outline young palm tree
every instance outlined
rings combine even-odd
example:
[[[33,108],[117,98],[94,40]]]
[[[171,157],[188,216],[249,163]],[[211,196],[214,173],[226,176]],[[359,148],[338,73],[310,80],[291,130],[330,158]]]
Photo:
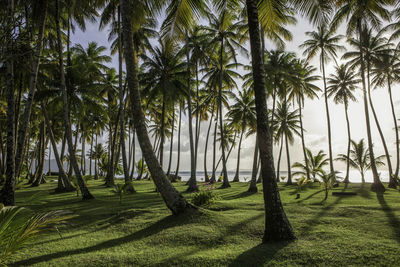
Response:
[[[363,185],[365,182],[365,171],[372,169],[371,160],[371,155],[369,149],[365,145],[364,139],[361,139],[358,143],[352,140],[351,142],[352,148],[350,151],[350,156],[345,155],[343,154],[339,154],[336,160],[350,163],[351,167],[356,169],[360,172]],[[382,155],[375,158],[376,166],[383,166],[386,164],[382,161],[386,155]]]
[[[263,179],[263,190],[265,210],[265,228],[263,242],[289,240],[293,240],[295,237],[290,223],[287,218],[282,205],[275,176],[272,148],[273,147],[272,136],[268,118],[267,98],[265,80],[263,61],[263,53],[261,45],[259,26],[258,1],[254,0],[246,0],[247,13],[251,52],[253,76],[254,82],[253,87],[255,95],[255,99],[257,119],[257,137],[261,161],[261,171]],[[264,14],[268,14],[273,18],[275,14],[279,14],[278,10],[268,8]]]
[[[305,33],[311,38],[307,40],[299,47],[304,48],[304,55],[307,55],[307,61],[319,54],[320,65],[322,70],[324,93],[325,107],[327,119],[328,139],[329,150],[330,166],[330,172],[334,174],[333,157],[332,147],[331,126],[329,110],[325,68],[328,61],[330,59],[336,60],[337,52],[345,48],[337,43],[343,38],[339,35],[335,35],[334,28],[329,29],[325,26],[319,26],[317,31],[309,32]]]
[[[390,179],[389,184],[389,188],[396,188],[397,183],[397,179],[399,175],[400,162],[399,148],[400,150],[398,127],[397,118],[395,112],[392,94],[392,84],[399,81],[400,77],[400,63],[397,50],[389,50],[384,53],[380,53],[380,55],[374,59],[374,68],[370,71],[373,77],[372,82],[375,87],[383,87],[387,85],[388,94],[389,94],[391,108],[394,125],[396,141],[396,162],[394,175],[393,179]]]
[[[289,143],[293,143],[294,139],[294,135],[301,135],[299,131],[300,127],[299,115],[298,110],[290,111],[290,104],[286,102],[282,103],[284,104],[279,103],[275,115],[274,128],[276,128],[276,135],[285,140],[286,151],[287,159],[288,175],[287,180],[287,185],[291,185],[292,183],[291,167],[290,160],[289,147]]]
[[[230,106],[230,109],[227,115],[229,117],[230,121],[237,129],[240,133],[240,137],[238,147],[238,152],[236,172],[234,177],[233,182],[239,182],[240,159],[241,145],[243,136],[245,132],[250,125],[251,122],[254,121],[256,116],[255,111],[255,101],[252,93],[249,89],[249,91],[240,91],[238,96],[235,95],[233,99],[234,100],[234,104]]]
[[[386,7],[394,3],[394,0],[364,0],[362,4],[357,1],[345,1],[339,2],[340,6],[332,21],[332,25],[336,27],[345,20],[347,24],[347,36],[351,37],[354,33],[358,35],[358,39],[360,44],[363,43],[362,29],[364,25],[370,25],[376,30],[380,28],[382,23],[381,19],[388,21],[390,20],[390,14]],[[360,71],[362,83],[364,108],[366,123],[369,154],[370,152],[371,169],[373,174],[374,182],[371,186],[371,189],[376,192],[384,192],[385,188],[380,180],[377,170],[375,162],[369,117],[367,94],[367,90],[365,78],[365,74],[366,66],[363,52],[363,47],[359,44],[360,59]]]
[[[354,93],[357,88],[357,84],[360,84],[360,79],[357,78],[357,74],[346,65],[343,64],[335,68],[335,74],[332,74],[328,79],[328,87],[327,89],[328,97],[333,97],[334,102],[337,104],[344,104],[345,115],[347,127],[348,143],[347,152],[347,156],[349,159],[351,141],[351,137],[350,124],[348,114],[348,110],[349,102],[357,100]],[[347,162],[346,175],[344,180],[345,184],[349,182],[349,169],[350,165],[349,161]]]
[[[303,163],[305,164],[298,162],[294,163],[292,167],[295,168],[300,169],[298,170],[294,171],[293,176],[305,176],[308,172],[312,177],[313,181],[318,181],[317,177],[321,177],[325,174],[324,169],[325,166],[329,164],[329,160],[326,156],[328,155],[321,150],[315,155],[314,156],[310,149],[306,149],[308,163]]]

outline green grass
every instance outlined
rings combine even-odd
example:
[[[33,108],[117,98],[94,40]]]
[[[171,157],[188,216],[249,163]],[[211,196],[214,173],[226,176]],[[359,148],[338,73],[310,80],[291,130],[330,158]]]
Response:
[[[317,183],[302,191],[300,199],[295,199],[297,191],[295,187],[280,186],[281,197],[287,214],[295,231],[298,240],[289,243],[261,244],[264,222],[262,193],[246,194],[248,183],[232,183],[232,188],[217,190],[218,200],[201,211],[179,216],[171,216],[158,193],[154,192],[154,185],[148,181],[135,181],[134,185],[138,193],[124,196],[122,205],[119,205],[119,198],[111,193],[109,188],[105,188],[100,181],[89,181],[89,187],[96,199],[84,202],[76,197],[76,193],[53,194],[56,183],[48,183],[36,188],[25,187],[17,192],[17,205],[26,207],[36,211],[69,210],[80,216],[71,220],[71,225],[61,229],[62,238],[54,231],[41,236],[35,240],[15,256],[10,265],[64,266],[246,266],[325,265],[329,266],[368,265],[397,265],[400,261],[400,193],[391,189],[379,196],[369,190],[369,184],[364,189],[357,185],[351,185],[345,190],[358,192],[357,196],[337,197],[330,194],[327,202],[321,202],[325,194]],[[175,183],[180,192],[186,189],[185,183]],[[343,186],[334,190],[343,191]],[[190,200],[190,194],[183,193]]]

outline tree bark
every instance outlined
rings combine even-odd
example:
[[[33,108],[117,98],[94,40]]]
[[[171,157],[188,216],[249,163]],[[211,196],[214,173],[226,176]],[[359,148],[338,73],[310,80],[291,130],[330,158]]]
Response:
[[[283,147],[283,137],[281,137],[281,141],[279,153],[278,157],[277,166],[277,181],[281,180],[280,179],[280,164],[281,158]]]
[[[145,118],[142,108],[140,93],[139,88],[139,83],[136,72],[137,70],[136,63],[134,59],[135,52],[133,42],[133,37],[131,19],[132,4],[126,0],[120,0],[123,32],[123,43],[126,67],[128,86],[130,92],[131,102],[133,113],[134,124],[137,131],[137,134],[143,155],[145,159],[154,182],[156,186],[167,206],[171,211],[175,215],[185,212],[192,207],[168,180],[157,159],[152,148],[150,140],[147,133]]]
[[[75,152],[73,148],[72,135],[69,118],[69,109],[68,105],[67,92],[65,80],[63,60],[63,53],[61,37],[61,32],[59,18],[59,0],[55,0],[55,4],[56,8],[55,12],[55,16],[57,35],[58,52],[59,60],[59,66],[61,85],[62,92],[63,112],[63,117],[66,134],[68,144],[68,148],[70,157],[70,162],[75,172],[77,179],[78,185],[79,185],[83,200],[93,199],[94,198],[87,188],[83,179],[80,172],[76,157],[75,156]]]
[[[310,179],[310,175],[308,163],[309,163],[308,160],[306,150],[304,134],[304,131],[302,117],[302,104],[300,96],[299,98],[298,96],[299,114],[300,127],[301,135],[302,146],[303,152],[304,160],[306,168],[306,176],[308,180]]]
[[[204,168],[205,182],[210,182],[209,175],[208,177],[207,164],[207,152],[209,136],[213,120],[214,114],[214,105],[211,114],[211,116],[209,125],[206,138],[204,154]]]
[[[240,138],[239,141],[238,154],[237,165],[236,172],[234,177],[233,182],[239,182],[239,173],[240,163],[240,159],[241,145],[244,132],[244,127],[242,127],[241,132]]]
[[[215,122],[214,130],[213,143],[213,164],[212,175],[210,181],[211,182],[213,183],[216,182],[216,177],[215,172],[216,174],[216,145],[217,133],[218,117],[219,119],[218,104],[217,107]]]
[[[390,78],[388,78],[388,91],[390,99],[391,108],[394,124],[395,133],[396,139],[396,163],[395,168],[394,179],[389,180],[393,183],[392,181],[394,181],[397,183],[393,184],[389,183],[389,187],[394,188],[398,185],[397,179],[399,174],[399,167],[400,161],[399,163],[400,158],[399,151],[400,147],[399,141],[400,143],[399,137],[397,119],[395,113],[392,95],[391,84]]]
[[[180,155],[181,133],[181,129],[182,111],[182,106],[183,105],[179,104],[179,116],[178,133],[178,143],[177,160],[177,165],[175,173],[175,176],[178,176],[179,172],[180,162]]]
[[[259,145],[261,162],[261,168],[263,180],[263,190],[265,210],[265,230],[263,240],[265,242],[288,240],[293,240],[295,237],[290,223],[285,214],[280,198],[277,182],[275,176],[272,148],[272,133],[269,127],[268,118],[267,98],[265,85],[263,59],[260,41],[259,26],[257,4],[257,0],[246,0],[251,51],[254,86],[257,121],[257,133]]]
[[[285,134],[285,140],[286,152],[287,160],[288,176],[286,185],[292,185],[291,169],[290,157],[289,150],[289,144],[287,134]]]
[[[345,103],[345,113],[347,128],[348,139],[347,154],[347,161],[346,172],[346,176],[344,180],[345,183],[349,183],[349,178],[350,160],[350,153],[351,141],[351,137],[350,124],[348,116],[348,105],[346,101]]]
[[[258,190],[257,186],[257,182],[258,162],[258,155],[259,151],[258,146],[258,140],[256,135],[256,141],[254,150],[253,163],[252,175],[250,185],[248,191],[249,192],[256,193]]]
[[[170,175],[172,159],[173,145],[174,130],[175,114],[175,109],[173,106],[173,115],[172,119],[171,136],[170,146],[169,157],[169,162],[168,166],[167,175],[168,176]]]

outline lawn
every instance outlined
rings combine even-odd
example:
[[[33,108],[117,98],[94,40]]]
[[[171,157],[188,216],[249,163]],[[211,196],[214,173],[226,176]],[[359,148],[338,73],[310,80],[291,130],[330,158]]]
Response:
[[[285,210],[294,228],[297,240],[289,243],[261,244],[264,222],[264,212],[262,192],[255,194],[246,194],[248,183],[232,183],[232,188],[216,190],[219,200],[197,212],[173,217],[150,181],[134,181],[137,194],[125,195],[121,206],[118,197],[113,195],[110,188],[105,188],[100,181],[89,181],[89,187],[96,199],[83,202],[75,193],[53,194],[56,183],[50,182],[37,188],[24,187],[17,192],[17,205],[26,207],[35,211],[68,210],[79,216],[70,220],[70,225],[60,229],[61,237],[56,231],[52,231],[36,239],[17,254],[9,265],[14,266],[32,265],[39,266],[236,266],[247,266],[324,265],[328,266],[367,265],[394,266],[400,264],[400,193],[394,189],[387,190],[385,194],[379,195],[369,191],[369,184],[364,189],[358,184],[352,184],[345,190],[343,185],[333,190],[338,191],[344,190],[357,192],[358,196],[344,196],[340,197],[329,195],[327,202],[321,202],[325,195],[318,183],[314,184],[302,191],[300,199],[296,199],[296,187],[280,185],[281,196]],[[175,183],[176,188],[183,192],[186,187],[183,183]],[[190,200],[191,194],[183,193]]]

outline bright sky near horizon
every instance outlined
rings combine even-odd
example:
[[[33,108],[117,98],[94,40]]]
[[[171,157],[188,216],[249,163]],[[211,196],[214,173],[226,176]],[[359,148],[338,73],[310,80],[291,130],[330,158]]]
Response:
[[[303,115],[303,120],[305,131],[305,144],[315,153],[321,150],[328,152],[327,130],[326,117],[322,94],[318,100],[306,100]],[[392,158],[393,164],[396,158],[394,145],[395,141],[395,134],[387,88],[379,88],[372,93],[373,102]],[[330,99],[329,106],[331,117],[333,154],[346,153],[347,145],[347,132],[343,105],[336,105]],[[361,89],[357,93],[358,102],[350,104],[349,111],[352,139],[357,141],[367,137]],[[78,30],[72,35],[72,44],[79,43],[86,47],[88,43],[92,41],[109,48],[108,35],[107,29],[99,32],[98,23],[88,24],[85,33]],[[287,43],[286,50],[294,52],[301,57],[303,52],[297,47],[307,39],[305,32],[314,30],[314,27],[302,18],[298,18],[298,24],[289,27],[293,35],[293,40]],[[249,137],[242,143],[241,162],[241,170],[251,170],[254,147],[254,137]],[[183,128],[181,150],[181,170],[190,170],[190,161],[187,120],[183,121]],[[204,122],[201,126],[201,131],[198,159],[198,170],[203,170],[204,145],[208,123]],[[371,112],[370,117],[375,154],[380,155],[384,153],[381,141]],[[300,138],[296,138],[290,149],[291,163],[303,160],[301,142]],[[396,115],[400,118],[400,86],[396,84],[393,88],[393,94],[395,103]],[[236,169],[237,147],[232,153],[228,161],[228,170]],[[210,171],[212,156],[212,146],[209,145],[207,161]],[[286,159],[286,153],[282,153],[281,169],[286,170],[287,166]],[[326,71],[328,76],[333,72],[335,63],[329,62]],[[175,140],[172,166],[176,166],[177,145]],[[335,162],[335,169],[344,170],[344,163]],[[169,141],[165,145],[165,160],[168,161]],[[117,68],[117,59],[115,55],[110,66]],[[250,60],[241,56],[242,64],[250,64]],[[319,63],[317,59],[313,59],[311,63],[319,69]],[[274,147],[275,161],[278,153],[278,147]],[[267,41],[267,49],[274,47]],[[137,146],[136,152],[140,157],[140,150]],[[343,27],[338,33],[343,34]],[[343,42],[347,49],[351,48]],[[322,80],[318,85],[322,88]]]

